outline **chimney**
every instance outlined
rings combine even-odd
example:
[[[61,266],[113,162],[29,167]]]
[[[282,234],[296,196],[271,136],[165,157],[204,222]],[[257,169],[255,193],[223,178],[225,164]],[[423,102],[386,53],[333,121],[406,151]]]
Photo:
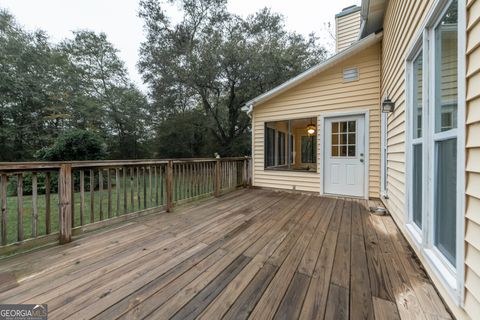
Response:
[[[340,13],[335,15],[336,31],[336,53],[337,53],[349,47],[351,44],[359,39],[361,20],[361,7],[359,6],[353,5],[343,9]]]

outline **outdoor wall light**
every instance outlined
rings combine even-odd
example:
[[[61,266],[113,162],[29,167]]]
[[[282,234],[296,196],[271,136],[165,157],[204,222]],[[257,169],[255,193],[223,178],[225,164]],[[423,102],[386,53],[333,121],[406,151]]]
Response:
[[[384,99],[382,103],[382,112],[385,113],[391,113],[393,112],[395,107],[395,103],[392,101],[388,98],[388,97]]]
[[[311,123],[307,125],[307,132],[309,136],[313,136],[315,134],[316,128],[315,123],[314,125],[312,120]]]

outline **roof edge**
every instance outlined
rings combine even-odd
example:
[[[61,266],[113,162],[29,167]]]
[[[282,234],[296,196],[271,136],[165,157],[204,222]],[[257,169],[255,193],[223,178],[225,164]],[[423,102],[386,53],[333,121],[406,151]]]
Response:
[[[316,65],[270,90],[248,101],[241,109],[249,114],[252,112],[254,105],[265,102],[308,79],[329,68],[334,66],[359,51],[379,42],[383,36],[383,32],[373,33],[352,44],[351,46],[326,60]]]
[[[348,15],[352,13],[357,12],[361,10],[361,7],[356,5],[353,5],[345,8],[339,13],[335,15],[335,18],[337,18]]]

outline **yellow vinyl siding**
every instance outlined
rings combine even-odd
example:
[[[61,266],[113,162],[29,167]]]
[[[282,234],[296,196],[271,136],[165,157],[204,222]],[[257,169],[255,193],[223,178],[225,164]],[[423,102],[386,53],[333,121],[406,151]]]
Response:
[[[357,41],[359,37],[360,25],[360,11],[356,11],[348,15],[336,17],[336,52],[343,50],[350,46],[353,42]]]
[[[389,199],[385,199],[384,202],[403,233],[409,238],[408,233],[404,233],[407,214],[406,191],[405,134],[406,127],[405,120],[406,97],[405,90],[405,63],[407,51],[416,40],[415,36],[418,31],[434,1],[410,1],[392,0],[388,4],[384,20],[384,34],[382,52],[382,96],[388,95],[396,104],[396,111],[388,117],[387,187]],[[457,318],[476,318],[480,312],[480,244],[480,61],[480,0],[468,1],[467,10],[467,55],[466,68],[467,78],[466,89],[467,93],[466,176],[466,190],[465,263],[465,283],[464,308],[455,304],[428,265],[420,253],[419,256],[447,304]],[[455,81],[456,76],[444,78],[443,86],[448,86],[450,81]],[[445,72],[451,66],[447,64],[442,66]]]
[[[468,1],[467,7],[466,22],[467,29],[466,42],[467,47],[466,62],[466,72],[467,76],[466,81],[466,196],[465,213],[466,217],[465,234],[465,310],[472,319],[477,318],[480,313],[480,1],[478,0]]]
[[[295,190],[319,192],[321,183],[320,164],[322,160],[320,116],[332,112],[339,112],[361,110],[369,110],[370,124],[365,128],[369,128],[369,188],[368,193],[370,197],[379,197],[380,181],[380,57],[381,45],[377,43],[345,61],[333,66],[314,77],[261,104],[255,105],[252,113],[253,131],[254,185],[260,187],[269,187]],[[316,172],[282,171],[264,170],[264,122],[305,118],[317,118],[317,157]],[[352,67],[358,68],[359,74],[359,81],[343,82],[343,69]]]
[[[418,30],[429,8],[434,1],[409,1],[393,0],[388,3],[384,20],[384,33],[382,53],[382,96],[387,96],[395,102],[395,112],[388,115],[387,137],[387,187],[389,199],[383,200],[399,226],[404,226],[406,214],[406,191],[405,127],[405,106],[406,102],[405,93],[405,62],[407,51],[414,40],[413,36]]]

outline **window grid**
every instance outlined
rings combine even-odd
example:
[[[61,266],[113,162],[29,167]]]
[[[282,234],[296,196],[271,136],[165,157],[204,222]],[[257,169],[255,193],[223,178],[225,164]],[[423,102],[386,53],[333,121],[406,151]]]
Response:
[[[332,157],[356,157],[356,121],[346,121],[332,122],[332,131],[331,136],[332,140],[331,147],[331,153]]]

